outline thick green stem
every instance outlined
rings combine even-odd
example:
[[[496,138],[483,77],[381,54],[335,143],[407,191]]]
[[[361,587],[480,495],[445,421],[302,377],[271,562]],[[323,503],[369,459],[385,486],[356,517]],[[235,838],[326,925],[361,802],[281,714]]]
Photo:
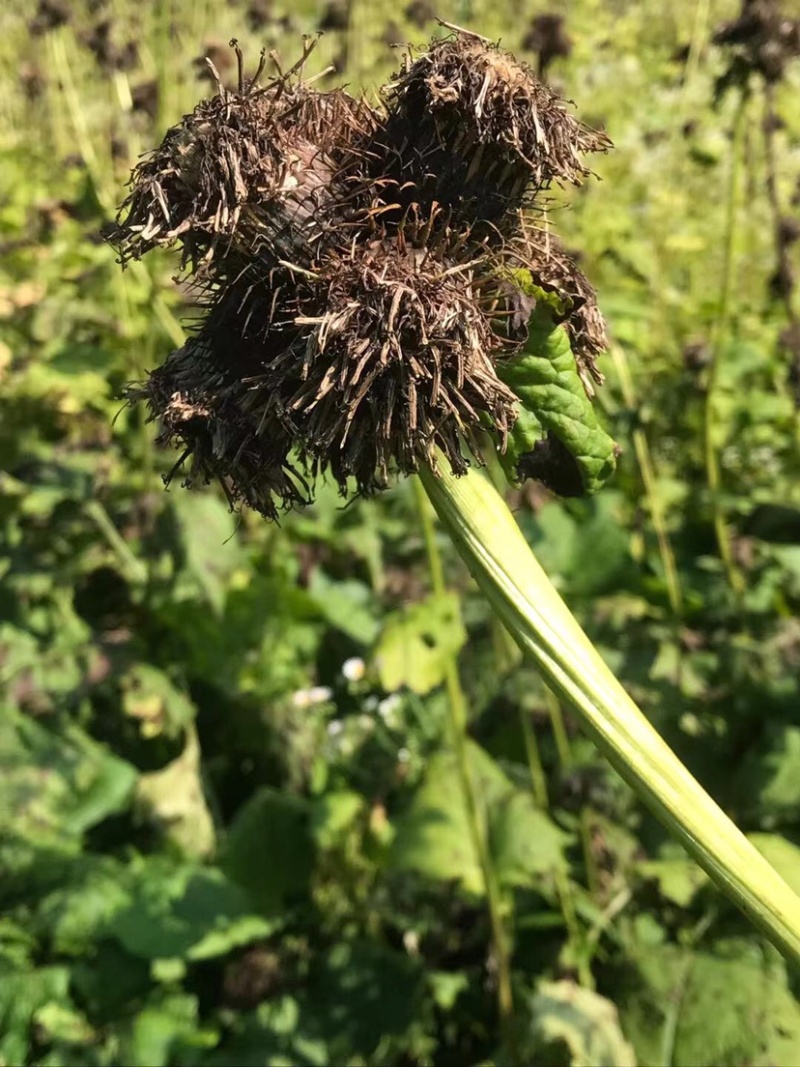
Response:
[[[440,475],[423,469],[422,481],[440,517],[481,590],[520,646],[532,657],[548,685],[574,708],[588,733],[617,770],[668,829],[672,831],[713,880],[791,960],[800,964],[800,900],[685,768],[614,677],[543,571],[500,495],[480,472],[457,478],[447,471],[442,459]]]

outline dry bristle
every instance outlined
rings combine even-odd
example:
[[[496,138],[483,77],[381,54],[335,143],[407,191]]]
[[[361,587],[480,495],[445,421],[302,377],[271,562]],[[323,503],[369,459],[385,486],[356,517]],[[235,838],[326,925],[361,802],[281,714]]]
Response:
[[[394,173],[399,186],[413,186],[421,202],[462,205],[464,216],[494,221],[554,182],[580,183],[590,172],[581,158],[588,153],[608,150],[610,142],[606,135],[586,128],[568,111],[567,105],[539,80],[530,68],[485,40],[465,34],[434,42],[428,50],[403,68],[383,94],[389,117],[377,136],[389,175]]]
[[[316,302],[318,311],[299,319],[311,328],[307,337],[273,362],[267,377],[285,397],[285,408],[297,425],[305,453],[321,468],[329,468],[342,489],[350,476],[364,493],[386,486],[390,472],[412,473],[422,461],[433,464],[436,446],[441,449],[456,473],[464,473],[469,465],[461,449],[479,457],[478,432],[485,420],[502,438],[515,416],[515,397],[495,374],[492,357],[498,342],[477,301],[471,271],[431,257],[428,253],[382,240],[326,262],[319,287],[309,302],[309,311]],[[284,386],[299,369],[299,379],[289,395]]]
[[[302,475],[288,459],[294,443],[277,424],[257,423],[246,406],[247,386],[237,374],[220,369],[223,361],[216,349],[216,339],[202,332],[172,354],[162,366],[152,373],[145,384],[128,387],[126,395],[131,403],[146,401],[152,419],[160,422],[159,443],[176,447],[182,454],[166,480],[170,482],[180,471],[186,488],[219,480],[231,505],[241,501],[271,520],[277,518],[279,510],[310,503],[310,490]]]
[[[333,224],[337,234],[343,221],[341,203],[350,193],[335,181],[338,173],[350,163],[350,142],[366,137],[377,120],[375,110],[341,90],[322,93],[284,77],[261,91],[221,92],[211,100],[202,102],[181,123],[169,130],[158,150],[139,164],[132,174],[132,189],[121,210],[117,229],[108,237],[125,259],[138,258],[155,246],[181,244],[185,266],[214,278],[235,277],[245,264],[260,263],[266,271],[281,259],[307,264],[313,260]]]

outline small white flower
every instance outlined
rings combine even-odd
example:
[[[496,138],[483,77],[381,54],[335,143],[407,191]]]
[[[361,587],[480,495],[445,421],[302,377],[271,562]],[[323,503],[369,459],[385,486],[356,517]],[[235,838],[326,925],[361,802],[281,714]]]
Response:
[[[354,682],[358,682],[364,678],[366,671],[366,665],[363,659],[359,657],[350,657],[343,664],[341,670],[343,676],[347,681]]]
[[[394,714],[396,710],[400,707],[402,700],[399,694],[395,693],[389,695],[378,703],[377,708],[377,712],[384,721],[388,721]]]
[[[318,704],[327,702],[332,698],[333,694],[331,687],[325,686],[314,686],[309,691],[310,698],[312,704]]]
[[[419,955],[419,936],[416,931],[410,930],[406,930],[404,933],[402,938],[404,947],[409,955],[414,956]]]
[[[292,696],[292,704],[297,708],[307,708],[319,704],[324,703],[331,699],[333,692],[331,688],[327,686],[315,686],[309,688],[295,691]]]
[[[342,720],[334,719],[327,724],[327,732],[330,737],[336,737],[342,732],[344,724],[343,724]]]
[[[403,747],[399,749],[397,754],[397,758],[400,763],[406,763],[410,760],[410,755],[409,751],[407,747]]]

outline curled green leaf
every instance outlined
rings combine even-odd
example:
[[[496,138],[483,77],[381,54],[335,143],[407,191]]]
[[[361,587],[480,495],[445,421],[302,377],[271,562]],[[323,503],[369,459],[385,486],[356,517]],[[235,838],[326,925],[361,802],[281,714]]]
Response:
[[[520,415],[511,430],[503,463],[508,477],[514,484],[532,476],[565,497],[590,494],[598,490],[616,469],[617,446],[601,426],[581,381],[566,329],[554,321],[551,300],[539,299],[528,323],[528,339],[521,353],[498,365],[499,376],[517,395],[521,404]]]

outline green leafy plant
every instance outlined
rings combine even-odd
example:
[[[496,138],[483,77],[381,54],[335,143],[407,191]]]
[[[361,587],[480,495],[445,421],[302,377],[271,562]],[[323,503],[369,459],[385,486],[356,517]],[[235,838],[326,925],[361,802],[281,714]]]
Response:
[[[314,88],[387,82],[398,60],[380,41],[447,37],[426,6],[266,4],[40,5],[3,14],[0,198],[0,720],[3,797],[0,836],[0,1060],[38,1065],[421,1064],[530,1062],[702,1064],[793,1063],[799,1058],[796,975],[599,754],[569,701],[507,634],[412,478],[345,508],[323,476],[313,504],[268,525],[245,508],[234,518],[216,487],[164,493],[159,482],[180,456],[157,446],[144,412],[117,399],[126,382],[145,380],[197,313],[192,292],[173,283],[174,263],[156,250],[122,273],[100,237],[135,160],[216,85],[199,83],[209,55],[227,91],[239,91],[232,31],[253,61],[266,40],[284,56],[297,54],[298,33],[327,28],[305,66]],[[709,47],[710,23],[735,11],[586,2],[529,26],[504,5],[445,3],[439,14],[478,29],[547,71],[618,145],[592,162],[600,177],[562,209],[562,191],[551,186],[540,237],[553,271],[532,281],[573,349],[570,384],[621,448],[614,476],[597,495],[557,497],[530,479],[502,489],[520,531],[600,656],[661,736],[790,887],[800,884],[797,616],[800,606],[795,410],[785,333],[790,309],[775,287],[776,218],[765,176],[769,151],[778,206],[792,199],[798,134],[792,71],[770,84],[771,134],[761,136],[756,69],[743,125],[737,214],[730,258],[733,298],[715,369],[713,443],[722,486],[717,502],[745,590],[732,593],[717,548],[703,443],[706,388],[725,263],[726,196],[738,88],[712,105],[715,84],[739,50],[758,56],[758,40]],[[597,313],[564,248],[582,250],[581,268],[598,284],[614,341],[600,390],[581,339],[597,338]],[[524,287],[517,285],[499,329],[509,361],[525,357]],[[474,471],[452,485],[486,502],[490,538],[514,526]],[[560,489],[583,489],[579,467],[551,440],[538,474],[571,473]],[[497,486],[502,481],[481,417],[477,438]],[[534,599],[555,620],[564,610],[538,589]],[[522,454],[544,437],[533,421]]]

